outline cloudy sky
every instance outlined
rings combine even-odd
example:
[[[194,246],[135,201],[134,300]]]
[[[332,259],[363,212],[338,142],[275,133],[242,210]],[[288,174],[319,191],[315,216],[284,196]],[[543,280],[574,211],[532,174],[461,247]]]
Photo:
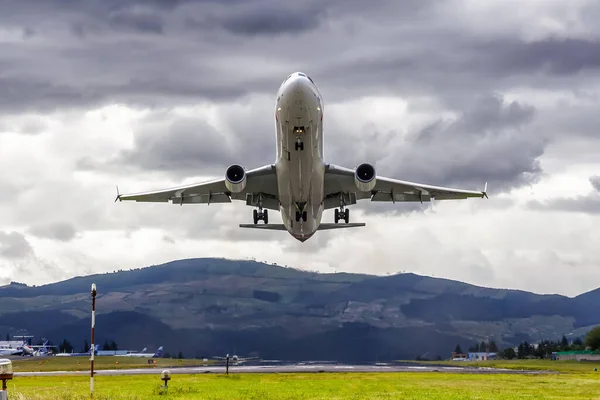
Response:
[[[156,264],[180,258],[218,256],[253,258],[313,270],[383,274],[407,271],[489,286],[574,295],[600,286],[600,99],[600,3],[591,0],[541,1],[412,0],[283,2],[272,0],[128,0],[5,0],[0,5],[0,285],[13,280],[37,285],[80,275]],[[229,163],[254,168],[274,161],[274,97],[283,79],[293,71],[307,72],[318,85],[325,101],[325,151],[329,162],[353,167],[365,161],[375,164],[380,175],[438,185],[480,190],[488,180],[490,198],[424,205],[364,203],[353,207],[352,220],[368,223],[364,229],[320,232],[303,244],[286,233],[239,230],[237,224],[250,222],[252,209],[240,203],[181,207],[167,204],[113,203],[117,189],[129,193],[222,177]],[[333,220],[333,210],[328,210],[324,220]],[[272,222],[279,222],[280,216],[270,213]]]

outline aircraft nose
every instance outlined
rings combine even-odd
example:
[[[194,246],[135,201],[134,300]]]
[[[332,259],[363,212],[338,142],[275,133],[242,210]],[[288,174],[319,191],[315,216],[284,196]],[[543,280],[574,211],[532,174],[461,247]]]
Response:
[[[288,90],[289,96],[292,101],[299,100],[305,100],[309,98],[309,94],[311,94],[310,89],[305,81],[301,79],[297,79],[290,83]]]

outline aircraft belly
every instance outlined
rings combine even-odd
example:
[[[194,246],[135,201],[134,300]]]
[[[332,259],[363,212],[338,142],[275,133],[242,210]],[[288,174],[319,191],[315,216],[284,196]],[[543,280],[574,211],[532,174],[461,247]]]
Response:
[[[282,98],[278,110],[278,147],[281,151],[276,166],[279,191],[280,210],[284,224],[290,233],[300,240],[305,240],[317,231],[321,218],[324,187],[324,172],[325,166],[322,158],[321,131],[322,127],[317,100],[313,94],[300,91],[296,91]],[[306,211],[306,222],[302,217]],[[301,218],[296,221],[298,212]]]

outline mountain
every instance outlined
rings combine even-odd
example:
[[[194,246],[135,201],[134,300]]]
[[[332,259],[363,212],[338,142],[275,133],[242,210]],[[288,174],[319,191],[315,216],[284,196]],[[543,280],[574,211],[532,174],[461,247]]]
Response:
[[[121,348],[139,349],[146,347],[151,350],[162,344],[171,355],[180,352],[189,357],[207,357],[229,353],[293,360],[330,359],[349,361],[412,359],[425,353],[448,356],[457,344],[465,348],[489,338],[501,346],[516,345],[522,340],[558,339],[564,334],[584,331],[590,326],[600,323],[597,305],[600,300],[600,289],[573,298],[557,295],[541,295],[515,290],[490,289],[450,280],[426,277],[409,273],[390,276],[342,273],[322,274],[256,262],[219,259],[186,259],[140,269],[73,278],[66,281],[35,287],[14,283],[0,288],[0,334],[28,333],[51,339],[55,344],[67,338],[78,350],[90,334],[91,283],[96,283],[98,289],[96,330],[97,344],[113,339]]]

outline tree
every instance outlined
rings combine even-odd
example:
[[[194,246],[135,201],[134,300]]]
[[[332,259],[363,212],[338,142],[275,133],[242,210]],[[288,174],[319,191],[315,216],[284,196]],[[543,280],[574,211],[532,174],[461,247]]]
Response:
[[[479,347],[479,351],[482,352],[486,352],[487,350],[487,346],[485,342],[483,341],[482,341]]]
[[[517,356],[513,348],[511,347],[507,348],[502,351],[502,358],[510,360],[514,359]]]
[[[567,338],[563,335],[561,340],[561,344],[560,344],[562,349],[564,350],[568,350],[569,347]]]
[[[184,357],[181,351],[178,353],[178,357],[177,358],[179,359],[183,359]]]
[[[600,350],[600,326],[598,326],[589,331],[586,337],[585,343],[586,347],[588,347],[592,350]]]
[[[494,340],[489,343],[489,351],[493,353],[497,353],[499,350]]]
[[[462,350],[459,344],[457,344],[455,349],[454,352],[455,353],[462,354]]]
[[[581,338],[576,338],[573,342],[571,348],[573,350],[584,350],[585,348],[583,341]]]
[[[84,353],[90,350],[90,346],[87,340],[87,338],[84,342],[84,345],[82,351]]]
[[[59,351],[63,353],[70,353],[73,351],[73,347],[70,342],[65,339],[63,339],[63,341],[59,346]]]

